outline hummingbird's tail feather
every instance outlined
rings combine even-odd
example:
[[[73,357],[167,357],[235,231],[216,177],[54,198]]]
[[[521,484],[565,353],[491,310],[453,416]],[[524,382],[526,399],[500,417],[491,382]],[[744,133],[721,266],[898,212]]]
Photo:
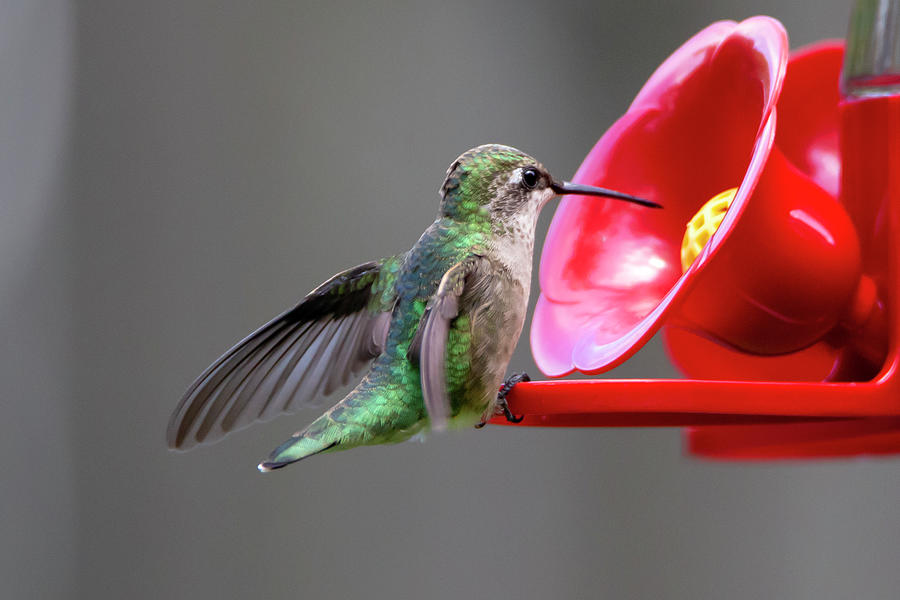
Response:
[[[281,468],[287,465],[326,451],[343,449],[342,444],[348,447],[357,445],[344,427],[332,420],[331,415],[332,411],[328,411],[312,423],[304,430],[295,434],[272,451],[267,459],[258,465],[258,469],[262,472],[266,472]]]
[[[269,458],[265,461],[259,463],[258,468],[259,472],[269,472],[283,467],[303,459],[329,450],[339,445],[340,441],[335,441],[322,447],[313,440],[309,438],[299,437],[298,438],[292,437],[272,452]]]
[[[349,449],[357,446],[399,442],[407,439],[422,429],[424,414],[420,399],[418,408],[407,402],[410,395],[391,385],[374,385],[367,378],[343,400],[313,422],[304,430],[296,434],[276,448],[267,459],[258,465],[260,472],[268,472],[317,454]]]

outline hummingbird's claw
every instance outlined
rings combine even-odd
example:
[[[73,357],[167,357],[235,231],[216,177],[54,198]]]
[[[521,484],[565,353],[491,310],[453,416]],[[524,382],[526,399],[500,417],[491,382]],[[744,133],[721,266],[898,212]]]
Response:
[[[519,423],[524,420],[524,415],[516,416],[511,413],[507,407],[504,411],[504,414],[508,422],[513,423]]]
[[[498,412],[504,415],[508,422],[515,423],[519,423],[524,419],[524,415],[520,416],[515,416],[510,410],[506,398],[508,394],[517,383],[530,381],[530,378],[526,372],[512,374],[504,383],[501,387],[497,395],[498,405]]]
[[[497,395],[497,404],[495,408],[495,414],[503,414],[509,423],[519,423],[524,419],[524,415],[520,416],[514,415],[509,408],[506,398],[508,394],[517,383],[530,381],[530,377],[524,372],[511,375],[502,385]],[[477,429],[481,429],[487,424],[488,420],[483,420],[473,426]]]

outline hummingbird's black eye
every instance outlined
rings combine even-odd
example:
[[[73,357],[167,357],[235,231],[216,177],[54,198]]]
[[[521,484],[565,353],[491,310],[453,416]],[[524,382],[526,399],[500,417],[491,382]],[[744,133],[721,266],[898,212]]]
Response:
[[[533,189],[537,184],[539,177],[537,170],[532,168],[527,168],[523,170],[521,179],[523,184],[526,188]]]

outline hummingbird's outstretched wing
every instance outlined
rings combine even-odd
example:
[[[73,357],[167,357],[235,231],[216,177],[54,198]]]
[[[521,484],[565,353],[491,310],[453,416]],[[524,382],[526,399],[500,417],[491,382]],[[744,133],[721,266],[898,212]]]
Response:
[[[337,274],[308,294],[298,305],[267,323],[229,350],[202,373],[186,392],[170,419],[167,431],[167,441],[170,448],[187,449],[198,444],[215,441],[232,431],[302,407],[320,394],[328,394],[349,381],[350,376],[358,372],[383,351],[395,296],[394,285],[402,255],[378,262],[369,262]]]
[[[444,274],[435,294],[428,303],[408,352],[409,358],[419,364],[422,391],[425,406],[431,422],[432,430],[445,430],[451,414],[451,405],[447,385],[447,348],[450,335],[451,323],[459,314],[460,299],[467,288],[480,285],[480,277],[472,278],[478,273],[480,264],[483,259],[480,255],[471,255],[453,266]]]

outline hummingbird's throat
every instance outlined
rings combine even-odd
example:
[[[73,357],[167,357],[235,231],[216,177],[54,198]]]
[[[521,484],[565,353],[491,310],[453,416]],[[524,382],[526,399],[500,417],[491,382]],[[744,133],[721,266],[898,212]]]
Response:
[[[683,272],[686,272],[719,227],[727,211],[734,199],[738,188],[732,188],[718,194],[706,202],[687,224],[681,247],[681,263]]]

